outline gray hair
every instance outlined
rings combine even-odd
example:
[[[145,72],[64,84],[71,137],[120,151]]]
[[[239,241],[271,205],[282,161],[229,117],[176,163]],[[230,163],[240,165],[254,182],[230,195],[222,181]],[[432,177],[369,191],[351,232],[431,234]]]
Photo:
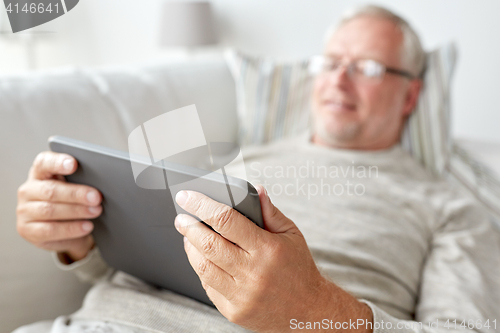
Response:
[[[376,5],[364,5],[362,6],[353,8],[344,12],[339,23],[329,28],[326,35],[325,43],[327,43],[333,34],[342,26],[350,20],[363,16],[370,16],[388,20],[394,23],[401,31],[403,35],[402,62],[414,75],[421,77],[423,74],[425,66],[426,55],[419,38],[417,34],[407,21],[398,15],[387,9]]]

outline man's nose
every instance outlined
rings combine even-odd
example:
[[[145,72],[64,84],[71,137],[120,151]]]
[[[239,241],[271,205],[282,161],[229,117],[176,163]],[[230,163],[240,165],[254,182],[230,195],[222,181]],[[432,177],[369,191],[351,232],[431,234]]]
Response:
[[[348,65],[342,64],[343,65],[339,65],[336,69],[332,70],[328,73],[328,83],[332,85],[340,86],[344,86],[349,84],[351,83],[351,79],[349,75],[349,72]]]

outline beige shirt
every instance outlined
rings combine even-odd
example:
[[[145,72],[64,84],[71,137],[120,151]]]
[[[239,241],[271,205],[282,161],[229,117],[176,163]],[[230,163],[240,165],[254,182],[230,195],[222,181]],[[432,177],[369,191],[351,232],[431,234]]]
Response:
[[[263,148],[250,148],[244,152],[247,177],[251,182],[265,184],[274,204],[298,225],[305,237],[315,260],[321,271],[335,283],[370,306],[374,314],[375,332],[448,332],[459,330],[464,322],[468,332],[500,332],[500,235],[491,224],[482,208],[468,195],[429,174],[398,146],[386,150],[370,152],[331,149],[310,144],[307,136],[296,139],[282,141]],[[88,281],[98,281],[89,292],[77,317],[116,321],[147,329],[166,332],[236,332],[244,330],[230,323],[215,310],[191,300],[164,290],[157,290],[122,272],[111,274],[100,258],[97,250],[82,261],[65,267]]]

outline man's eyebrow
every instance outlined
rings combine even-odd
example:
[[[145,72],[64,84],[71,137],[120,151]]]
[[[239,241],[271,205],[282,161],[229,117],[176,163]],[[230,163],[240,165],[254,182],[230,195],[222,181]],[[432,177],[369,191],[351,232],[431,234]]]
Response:
[[[369,54],[362,56],[361,55],[352,57],[352,59],[356,60],[365,59],[369,59],[377,61],[381,63],[385,63],[380,59],[380,57],[374,54],[373,55]],[[325,52],[324,55],[326,57],[335,59],[338,58],[342,58],[342,55],[337,53],[329,52]]]

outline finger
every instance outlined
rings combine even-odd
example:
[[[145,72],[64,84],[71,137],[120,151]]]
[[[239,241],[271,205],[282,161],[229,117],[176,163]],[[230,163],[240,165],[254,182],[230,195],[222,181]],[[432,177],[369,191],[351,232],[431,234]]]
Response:
[[[67,154],[56,153],[49,151],[38,154],[34,161],[29,173],[29,179],[37,179],[41,180],[54,178],[52,176],[59,175],[67,175],[71,174],[76,171],[77,165],[77,161],[71,156]]]
[[[28,201],[18,206],[18,214],[28,221],[48,221],[67,220],[88,219],[92,219],[97,217],[102,213],[102,206],[86,206],[73,204],[55,203],[43,201]]]
[[[76,204],[83,205],[96,206],[100,204],[102,200],[102,197],[99,191],[89,186],[85,185],[67,183],[59,180],[34,180],[27,182],[20,187],[18,192],[19,198],[28,201],[34,200],[37,201],[41,201]]]
[[[93,239],[91,235],[87,235],[85,236],[73,239],[57,241],[53,241],[36,244],[39,248],[51,251],[62,252],[68,252],[68,251],[76,253],[81,253],[81,255],[85,254],[91,248],[94,243]]]
[[[235,287],[235,281],[233,277],[204,256],[198,249],[191,244],[187,238],[183,238],[185,239],[184,245],[187,256],[190,263],[202,282],[215,289],[226,298],[230,298]]]
[[[93,224],[91,221],[81,220],[83,221],[59,222],[31,222],[18,225],[18,231],[21,236],[33,244],[39,244],[56,241],[75,239],[88,235],[93,230]]]
[[[257,239],[264,231],[238,212],[225,204],[220,203],[198,192],[190,191],[179,191],[176,196],[176,201],[178,205],[188,212],[196,216],[209,225],[215,230],[231,242],[235,243],[243,249],[247,251],[253,250],[257,245]]]
[[[288,218],[272,203],[268,194],[264,187],[261,185],[256,185],[255,187],[259,195],[263,219],[264,221],[265,229],[273,233],[292,233],[296,234],[300,233],[300,232],[296,225]]]
[[[232,276],[235,276],[242,271],[242,266],[245,266],[248,261],[248,254],[243,250],[209,228],[192,217],[186,214],[178,214],[175,220],[175,225],[179,232],[187,238],[189,243],[193,246],[206,258],[225,271]]]
[[[202,286],[205,290],[209,298],[219,311],[223,314],[228,310],[225,309],[228,309],[232,307],[232,306],[229,300],[219,292],[215,289],[206,283],[202,281],[201,282]]]

